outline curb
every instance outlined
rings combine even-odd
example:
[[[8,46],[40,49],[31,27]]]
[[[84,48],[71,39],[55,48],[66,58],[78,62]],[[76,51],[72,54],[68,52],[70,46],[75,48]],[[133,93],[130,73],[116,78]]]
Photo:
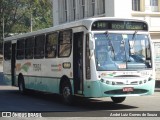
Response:
[[[155,92],[160,92],[160,80],[156,80],[155,87]]]
[[[155,92],[160,92],[160,88],[155,88]]]
[[[160,80],[156,80],[155,87],[155,92],[160,92]]]

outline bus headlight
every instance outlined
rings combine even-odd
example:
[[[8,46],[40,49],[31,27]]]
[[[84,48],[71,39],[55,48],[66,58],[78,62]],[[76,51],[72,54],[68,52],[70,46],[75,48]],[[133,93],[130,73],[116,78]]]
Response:
[[[106,84],[109,84],[111,82],[107,81],[106,80]]]
[[[148,81],[150,81],[154,78],[150,77],[149,76]]]
[[[139,84],[142,84],[142,81],[139,81]]]
[[[117,83],[113,82],[112,81],[112,85],[115,85]]]
[[[99,80],[102,82],[104,82],[104,79]]]

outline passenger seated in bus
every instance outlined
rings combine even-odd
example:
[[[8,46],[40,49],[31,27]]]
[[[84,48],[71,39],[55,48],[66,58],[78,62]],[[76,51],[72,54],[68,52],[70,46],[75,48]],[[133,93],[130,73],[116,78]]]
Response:
[[[47,53],[46,53],[48,58],[53,58],[55,55],[55,49],[54,51],[55,48],[51,46],[47,48]]]
[[[125,51],[124,47],[121,46],[117,54],[116,55],[115,59],[118,61],[124,61],[126,59],[125,56]]]
[[[117,54],[116,55],[115,59],[117,60],[115,61],[128,61],[129,62],[134,61],[134,60],[130,54],[132,54],[129,52],[132,51],[128,48],[126,47],[128,46],[121,45],[119,49]],[[125,45],[126,45],[126,44],[125,43]],[[129,50],[130,50],[131,51],[129,51]]]
[[[114,60],[115,58],[114,49],[111,41],[109,41],[108,44],[108,53],[111,59]]]
[[[117,68],[114,62],[109,54],[109,51],[107,50],[107,46],[102,46],[98,49],[97,54],[97,64],[99,69],[104,70],[102,69],[107,70],[108,69],[109,70],[113,70],[117,69]]]
[[[99,46],[97,50],[98,50],[97,53],[97,57],[98,63],[100,66],[106,61],[107,61],[106,55],[107,53],[107,49],[103,46]]]

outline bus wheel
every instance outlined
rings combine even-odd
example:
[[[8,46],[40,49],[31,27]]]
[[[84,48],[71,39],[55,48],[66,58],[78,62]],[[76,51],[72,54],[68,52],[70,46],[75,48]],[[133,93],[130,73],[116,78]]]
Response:
[[[70,86],[69,82],[63,82],[61,89],[63,100],[65,104],[67,104],[71,105],[72,103],[72,95],[71,84]]]
[[[112,101],[115,103],[121,103],[127,98],[125,97],[111,97]]]
[[[24,79],[21,75],[19,78],[18,85],[20,93],[24,94],[25,92],[25,88]]]

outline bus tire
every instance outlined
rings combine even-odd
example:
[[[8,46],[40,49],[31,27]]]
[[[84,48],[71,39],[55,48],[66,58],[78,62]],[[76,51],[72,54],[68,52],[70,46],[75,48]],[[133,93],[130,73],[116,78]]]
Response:
[[[71,85],[68,81],[64,81],[62,84],[61,89],[62,98],[64,103],[70,105],[72,104],[73,100],[72,92]]]
[[[25,94],[26,91],[25,86],[24,79],[22,75],[20,75],[18,81],[19,92],[22,94]]]
[[[127,98],[125,97],[111,97],[112,101],[115,103],[121,103]]]

